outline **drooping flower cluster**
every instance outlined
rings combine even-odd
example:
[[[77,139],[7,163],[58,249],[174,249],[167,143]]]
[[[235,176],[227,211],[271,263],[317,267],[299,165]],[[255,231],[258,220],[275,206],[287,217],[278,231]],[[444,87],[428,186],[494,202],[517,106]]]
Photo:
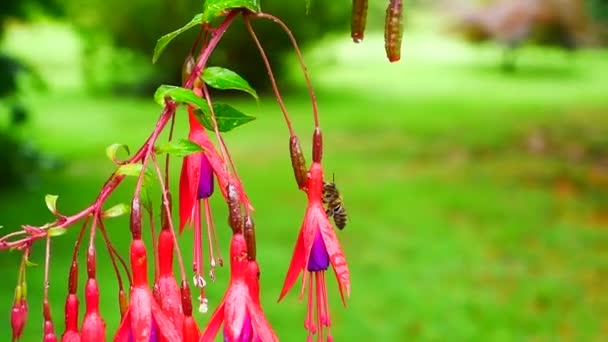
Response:
[[[28,313],[25,274],[33,241],[46,238],[45,283],[49,283],[50,238],[64,234],[67,228],[84,220],[72,257],[65,303],[65,329],[61,335],[61,342],[99,341],[150,342],[163,341],[212,342],[220,332],[226,342],[271,342],[279,340],[262,310],[260,298],[260,271],[256,256],[256,237],[253,219],[253,209],[228,149],[221,134],[252,119],[226,104],[217,105],[212,102],[208,87],[243,90],[258,96],[244,79],[228,69],[206,66],[207,61],[224,33],[237,16],[243,16],[246,26],[261,54],[289,130],[291,160],[297,185],[308,196],[308,203],[279,301],[284,298],[302,273],[301,298],[307,293],[307,308],[305,324],[309,339],[333,341],[325,275],[331,265],[336,276],[343,303],[350,292],[349,272],[344,255],[328,216],[333,212],[324,206],[324,180],[321,162],[322,140],[314,93],[295,40],[286,28],[303,68],[313,104],[314,128],[311,167],[307,167],[300,143],[280,95],[265,53],[250,24],[251,19],[270,19],[286,29],[282,21],[242,2],[207,1],[201,17],[201,33],[192,50],[201,44],[197,61],[191,55],[185,63],[183,87],[161,86],[154,97],[165,107],[153,131],[142,147],[126,161],[117,160],[115,152],[124,145],[115,144],[108,148],[108,157],[118,165],[92,204],[78,213],[70,216],[60,214],[56,207],[57,196],[46,196],[46,203],[57,220],[41,227],[24,226],[23,231],[0,238],[0,250],[14,248],[24,252],[11,314],[12,340],[18,340],[22,334]],[[228,225],[231,229],[229,285],[222,300],[210,304],[205,294],[204,249],[209,259],[211,281],[215,280],[215,268],[223,264],[209,198],[219,192],[228,207]],[[107,331],[100,307],[100,289],[98,281],[95,238],[101,234],[118,282],[118,310],[121,320],[117,331]],[[200,330],[193,309],[189,281],[177,235],[191,231],[193,244],[192,259],[193,284],[199,292],[199,313],[205,313],[209,304],[215,308],[206,328]],[[128,263],[122,259],[120,251],[111,242],[104,224],[106,219],[129,213],[131,240]],[[179,182],[179,223],[174,227],[169,177],[170,155],[183,157]],[[137,176],[137,181],[130,206],[121,204],[108,208],[104,205],[111,194],[127,176]],[[80,298],[78,294],[78,256],[85,231],[89,233],[86,260],[86,282],[84,288],[84,314],[79,327]],[[161,189],[160,233],[155,230],[155,214],[149,188],[151,169]],[[57,341],[46,287],[43,301],[44,341]],[[173,139],[173,120],[184,120],[175,111],[182,103],[187,107],[188,139]],[[159,144],[158,139],[171,121],[168,144]],[[167,153],[164,174],[156,155]],[[211,27],[215,17],[222,17],[220,25]],[[148,269],[154,269],[153,277],[148,278]],[[149,237],[152,245],[144,243]],[[154,251],[148,259],[148,250]],[[144,222],[146,211],[148,222]]]

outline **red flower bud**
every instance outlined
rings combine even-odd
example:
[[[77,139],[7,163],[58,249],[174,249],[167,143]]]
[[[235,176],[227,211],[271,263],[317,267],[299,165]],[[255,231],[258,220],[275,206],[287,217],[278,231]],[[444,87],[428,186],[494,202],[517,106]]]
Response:
[[[80,336],[78,332],[78,320],[79,302],[78,298],[75,293],[70,293],[66,299],[65,310],[65,331],[61,339],[62,342],[80,342]]]
[[[105,324],[99,313],[99,290],[95,278],[90,278],[87,282],[85,290],[85,295],[86,311],[82,327],[81,338],[82,342],[88,342],[105,341]]]
[[[27,319],[27,315],[28,311],[26,299],[22,297],[21,292],[21,286],[17,286],[16,293],[16,298],[13,305],[11,312],[12,342],[20,339],[22,333]]]

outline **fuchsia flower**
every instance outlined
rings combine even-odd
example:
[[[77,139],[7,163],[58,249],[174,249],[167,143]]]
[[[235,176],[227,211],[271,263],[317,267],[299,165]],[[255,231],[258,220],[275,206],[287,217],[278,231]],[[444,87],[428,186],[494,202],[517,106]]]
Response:
[[[215,147],[211,141],[205,129],[195,116],[192,108],[188,106],[189,120],[190,126],[189,139],[203,148],[204,152],[194,153],[185,157],[182,166],[179,192],[180,234],[188,221],[193,222],[194,211],[199,199],[207,198],[212,195],[214,190],[213,181],[213,175],[217,176],[219,186],[224,198],[227,198],[226,187],[229,183],[234,184],[239,192],[241,202],[253,211],[253,208],[243,189],[241,182],[229,172],[228,166],[218,153]]]
[[[88,278],[85,289],[85,296],[86,310],[82,326],[81,337],[81,342],[86,342],[105,341],[105,324],[100,315],[99,310],[99,289],[97,284],[95,278]]]
[[[302,271],[303,272],[301,298],[304,294],[305,289],[308,282],[308,303],[307,316],[305,320],[305,327],[309,332],[309,341],[318,331],[318,340],[323,340],[324,331],[327,327],[327,339],[332,340],[329,330],[331,324],[329,314],[325,276],[325,272],[331,263],[334,270],[338,283],[342,301],[346,305],[344,293],[348,296],[350,295],[350,285],[349,272],[344,255],[331,223],[328,219],[322,201],[323,173],[321,164],[314,161],[309,171],[308,190],[308,205],[305,216],[295,247],[293,255],[279,300],[280,301],[292,287]],[[316,306],[313,300],[316,299]]]
[[[137,239],[132,241],[130,254],[133,277],[133,282],[131,288],[131,294],[129,306],[123,318],[114,340],[120,342],[156,342],[161,337],[169,341],[180,341],[181,337],[172,323],[164,313],[154,299],[148,286],[147,273],[147,255],[145,246],[142,240]]]
[[[233,234],[230,251],[230,261],[231,275],[229,287],[221,303],[213,314],[199,342],[209,342],[213,341],[219,330],[221,324],[224,324],[223,332],[225,341],[232,342],[240,342],[261,341],[266,342],[278,340],[263,313],[259,303],[258,267],[255,261],[247,261],[247,246],[243,234]]]
[[[181,302],[181,294],[173,274],[173,245],[174,247],[173,235],[169,229],[162,229],[158,240],[159,270],[159,278],[157,282],[158,296],[160,306],[162,310],[173,324],[181,338],[182,334],[181,331],[184,317]]]
[[[25,286],[25,281],[24,286],[18,285],[15,291],[15,297],[11,313],[12,340],[13,342],[20,339],[22,333],[27,320],[28,308],[26,299]]]
[[[61,339],[62,342],[81,342],[80,334],[78,332],[78,321],[79,301],[77,295],[74,293],[70,293],[66,299],[65,310],[65,331]]]

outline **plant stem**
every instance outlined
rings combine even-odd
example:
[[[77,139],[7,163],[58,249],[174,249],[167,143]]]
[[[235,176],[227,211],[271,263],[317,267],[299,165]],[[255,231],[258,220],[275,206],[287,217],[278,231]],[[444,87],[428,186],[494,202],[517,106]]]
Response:
[[[295,136],[295,134],[290,118],[283,100],[281,96],[267,56],[258,38],[253,29],[247,16],[245,16],[244,19],[247,28],[259,51],[264,63],[267,70],[268,75],[270,79],[275,96],[282,112],[289,131],[291,137]]]
[[[317,103],[316,98],[308,72],[303,57],[296,40],[292,33],[285,23],[278,18],[270,14],[264,13],[257,13],[251,16],[269,19],[273,21],[281,26],[288,36],[293,46],[300,65],[305,78],[305,79],[311,99],[314,119],[315,127],[319,127],[319,120]]]

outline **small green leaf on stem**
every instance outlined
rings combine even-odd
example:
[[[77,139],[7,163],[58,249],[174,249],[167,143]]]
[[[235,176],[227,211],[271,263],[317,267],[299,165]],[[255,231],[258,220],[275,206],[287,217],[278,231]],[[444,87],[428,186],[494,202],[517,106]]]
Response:
[[[182,33],[188,30],[193,27],[202,23],[203,13],[200,13],[195,15],[191,21],[184,26],[177,30],[167,34],[159,38],[154,49],[153,58],[152,60],[154,64],[158,59],[164,50],[173,39]]]
[[[259,0],[208,0],[204,2],[204,9],[202,17],[203,22],[209,22],[215,18],[223,14],[224,11],[231,9],[240,8],[244,8],[254,12],[260,12],[260,7]]]
[[[47,207],[53,214],[57,214],[56,204],[58,196],[57,195],[53,195],[47,194],[45,197],[45,202],[47,206]]]
[[[227,104],[222,103],[213,104],[213,108],[219,132],[227,132],[232,130],[251,121],[255,120],[255,117],[244,113]],[[194,114],[204,127],[209,130],[214,130],[214,127],[210,111],[208,111],[208,106],[203,110],[196,110]]]
[[[36,263],[34,263],[29,260],[30,259],[26,257],[24,261],[26,266],[29,267],[36,267],[39,265]]]
[[[158,154],[166,153],[172,155],[180,157],[184,157],[193,153],[200,152],[204,150],[197,144],[187,139],[176,139],[160,145],[155,147],[155,152]]]
[[[142,164],[138,163],[129,163],[131,164],[126,164],[122,165],[116,170],[116,174],[118,175],[135,176],[139,176],[142,170]]]
[[[47,234],[51,237],[55,237],[63,235],[66,233],[67,233],[67,228],[61,227],[52,227],[47,230]]]
[[[128,145],[124,144],[120,144],[116,143],[111,145],[106,148],[106,154],[110,160],[111,160],[116,163],[117,163],[121,162],[116,158],[116,155],[119,149],[124,149],[129,156],[130,152]]]
[[[156,102],[162,106],[166,105],[165,104],[165,98],[169,98],[177,102],[190,104],[198,108],[208,107],[205,100],[197,96],[192,90],[180,87],[168,85],[161,85],[154,94],[154,98]]]
[[[119,203],[106,210],[102,212],[102,217],[107,218],[112,218],[121,216],[130,212],[130,208],[127,204],[121,203]]]
[[[258,99],[257,93],[250,85],[247,81],[235,72],[226,68],[218,67],[209,67],[204,69],[202,75],[202,79],[210,86],[217,89],[224,90],[232,89],[233,90],[238,90],[246,92],[253,96],[254,98]]]

